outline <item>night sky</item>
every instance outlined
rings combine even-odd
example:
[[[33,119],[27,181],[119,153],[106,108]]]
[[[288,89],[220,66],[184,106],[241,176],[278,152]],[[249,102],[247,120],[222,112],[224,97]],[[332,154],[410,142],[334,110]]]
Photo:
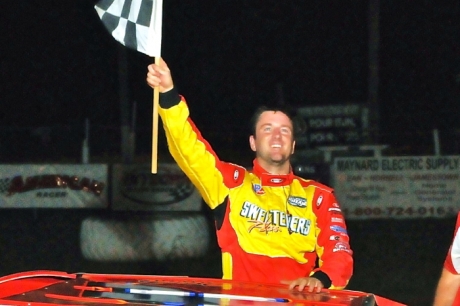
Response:
[[[280,99],[276,87],[282,85],[285,104],[303,106],[351,103],[366,103],[368,92],[368,60],[367,1],[282,1],[260,0],[206,1],[164,0],[162,54],[172,70],[175,83],[190,105],[193,117],[205,136],[230,131],[242,131],[251,111],[259,104],[274,104]],[[123,47],[106,32],[93,7],[96,2],[87,0],[25,1],[6,1],[1,10],[2,33],[0,126],[9,130],[16,128],[81,124],[87,117],[95,125],[118,127],[120,123],[118,57]],[[421,141],[431,141],[431,130],[436,127],[440,130],[442,148],[449,154],[456,153],[460,127],[460,2],[406,1],[380,1],[380,68],[379,101],[381,142],[395,147],[415,145]],[[146,67],[153,59],[131,50],[125,50],[128,70],[128,101],[137,103],[137,128],[148,135],[151,125],[152,90],[145,83]]]

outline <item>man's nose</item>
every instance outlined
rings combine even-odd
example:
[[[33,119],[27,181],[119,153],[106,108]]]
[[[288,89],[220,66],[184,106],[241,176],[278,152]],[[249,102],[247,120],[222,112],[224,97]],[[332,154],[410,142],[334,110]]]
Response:
[[[273,137],[275,138],[279,138],[281,137],[281,133],[280,129],[274,129],[273,132]]]

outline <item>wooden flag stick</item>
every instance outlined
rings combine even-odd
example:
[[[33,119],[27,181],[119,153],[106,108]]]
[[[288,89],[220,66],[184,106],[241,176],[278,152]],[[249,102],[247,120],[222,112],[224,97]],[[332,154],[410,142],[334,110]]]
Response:
[[[158,118],[159,96],[159,87],[155,87],[154,89],[153,96],[153,115],[152,126],[153,124],[152,131],[152,150],[151,169],[151,173],[156,174],[157,172],[157,165],[158,137]],[[159,66],[160,58],[160,57],[155,57],[155,64]]]

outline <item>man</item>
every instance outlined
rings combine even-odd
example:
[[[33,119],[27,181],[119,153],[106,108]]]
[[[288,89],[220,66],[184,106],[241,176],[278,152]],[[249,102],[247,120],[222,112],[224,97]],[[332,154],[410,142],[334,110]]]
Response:
[[[444,264],[441,276],[438,283],[435,296],[434,306],[445,306],[460,305],[460,230],[459,232],[460,224],[460,213],[458,213],[456,225],[454,233],[454,238],[447,255]]]
[[[218,242],[222,252],[223,279],[288,284],[290,289],[296,287],[301,291],[305,288],[311,292],[320,292],[321,288],[341,289],[346,286],[352,274],[353,261],[344,219],[331,188],[310,180],[306,180],[294,175],[289,161],[295,146],[293,122],[286,112],[274,109],[262,108],[253,116],[253,134],[249,138],[249,146],[255,153],[254,165],[251,171],[237,165],[221,161],[198,130],[189,116],[189,109],[184,98],[176,90],[168,67],[162,59],[159,65],[152,64],[148,66],[147,83],[153,88],[159,86],[160,98],[159,114],[162,119],[170,152],[176,162],[197,188],[204,200],[213,212]]]

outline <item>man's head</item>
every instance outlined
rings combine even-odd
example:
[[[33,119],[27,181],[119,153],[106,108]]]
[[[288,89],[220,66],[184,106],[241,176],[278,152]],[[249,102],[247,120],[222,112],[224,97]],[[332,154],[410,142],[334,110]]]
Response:
[[[295,134],[293,121],[289,112],[281,108],[271,108],[263,106],[256,110],[251,120],[251,124],[252,134],[249,139],[251,149],[256,153],[256,158],[263,168],[270,172],[284,172],[289,171],[290,167],[289,161],[290,157],[294,152],[295,142],[294,138]]]

